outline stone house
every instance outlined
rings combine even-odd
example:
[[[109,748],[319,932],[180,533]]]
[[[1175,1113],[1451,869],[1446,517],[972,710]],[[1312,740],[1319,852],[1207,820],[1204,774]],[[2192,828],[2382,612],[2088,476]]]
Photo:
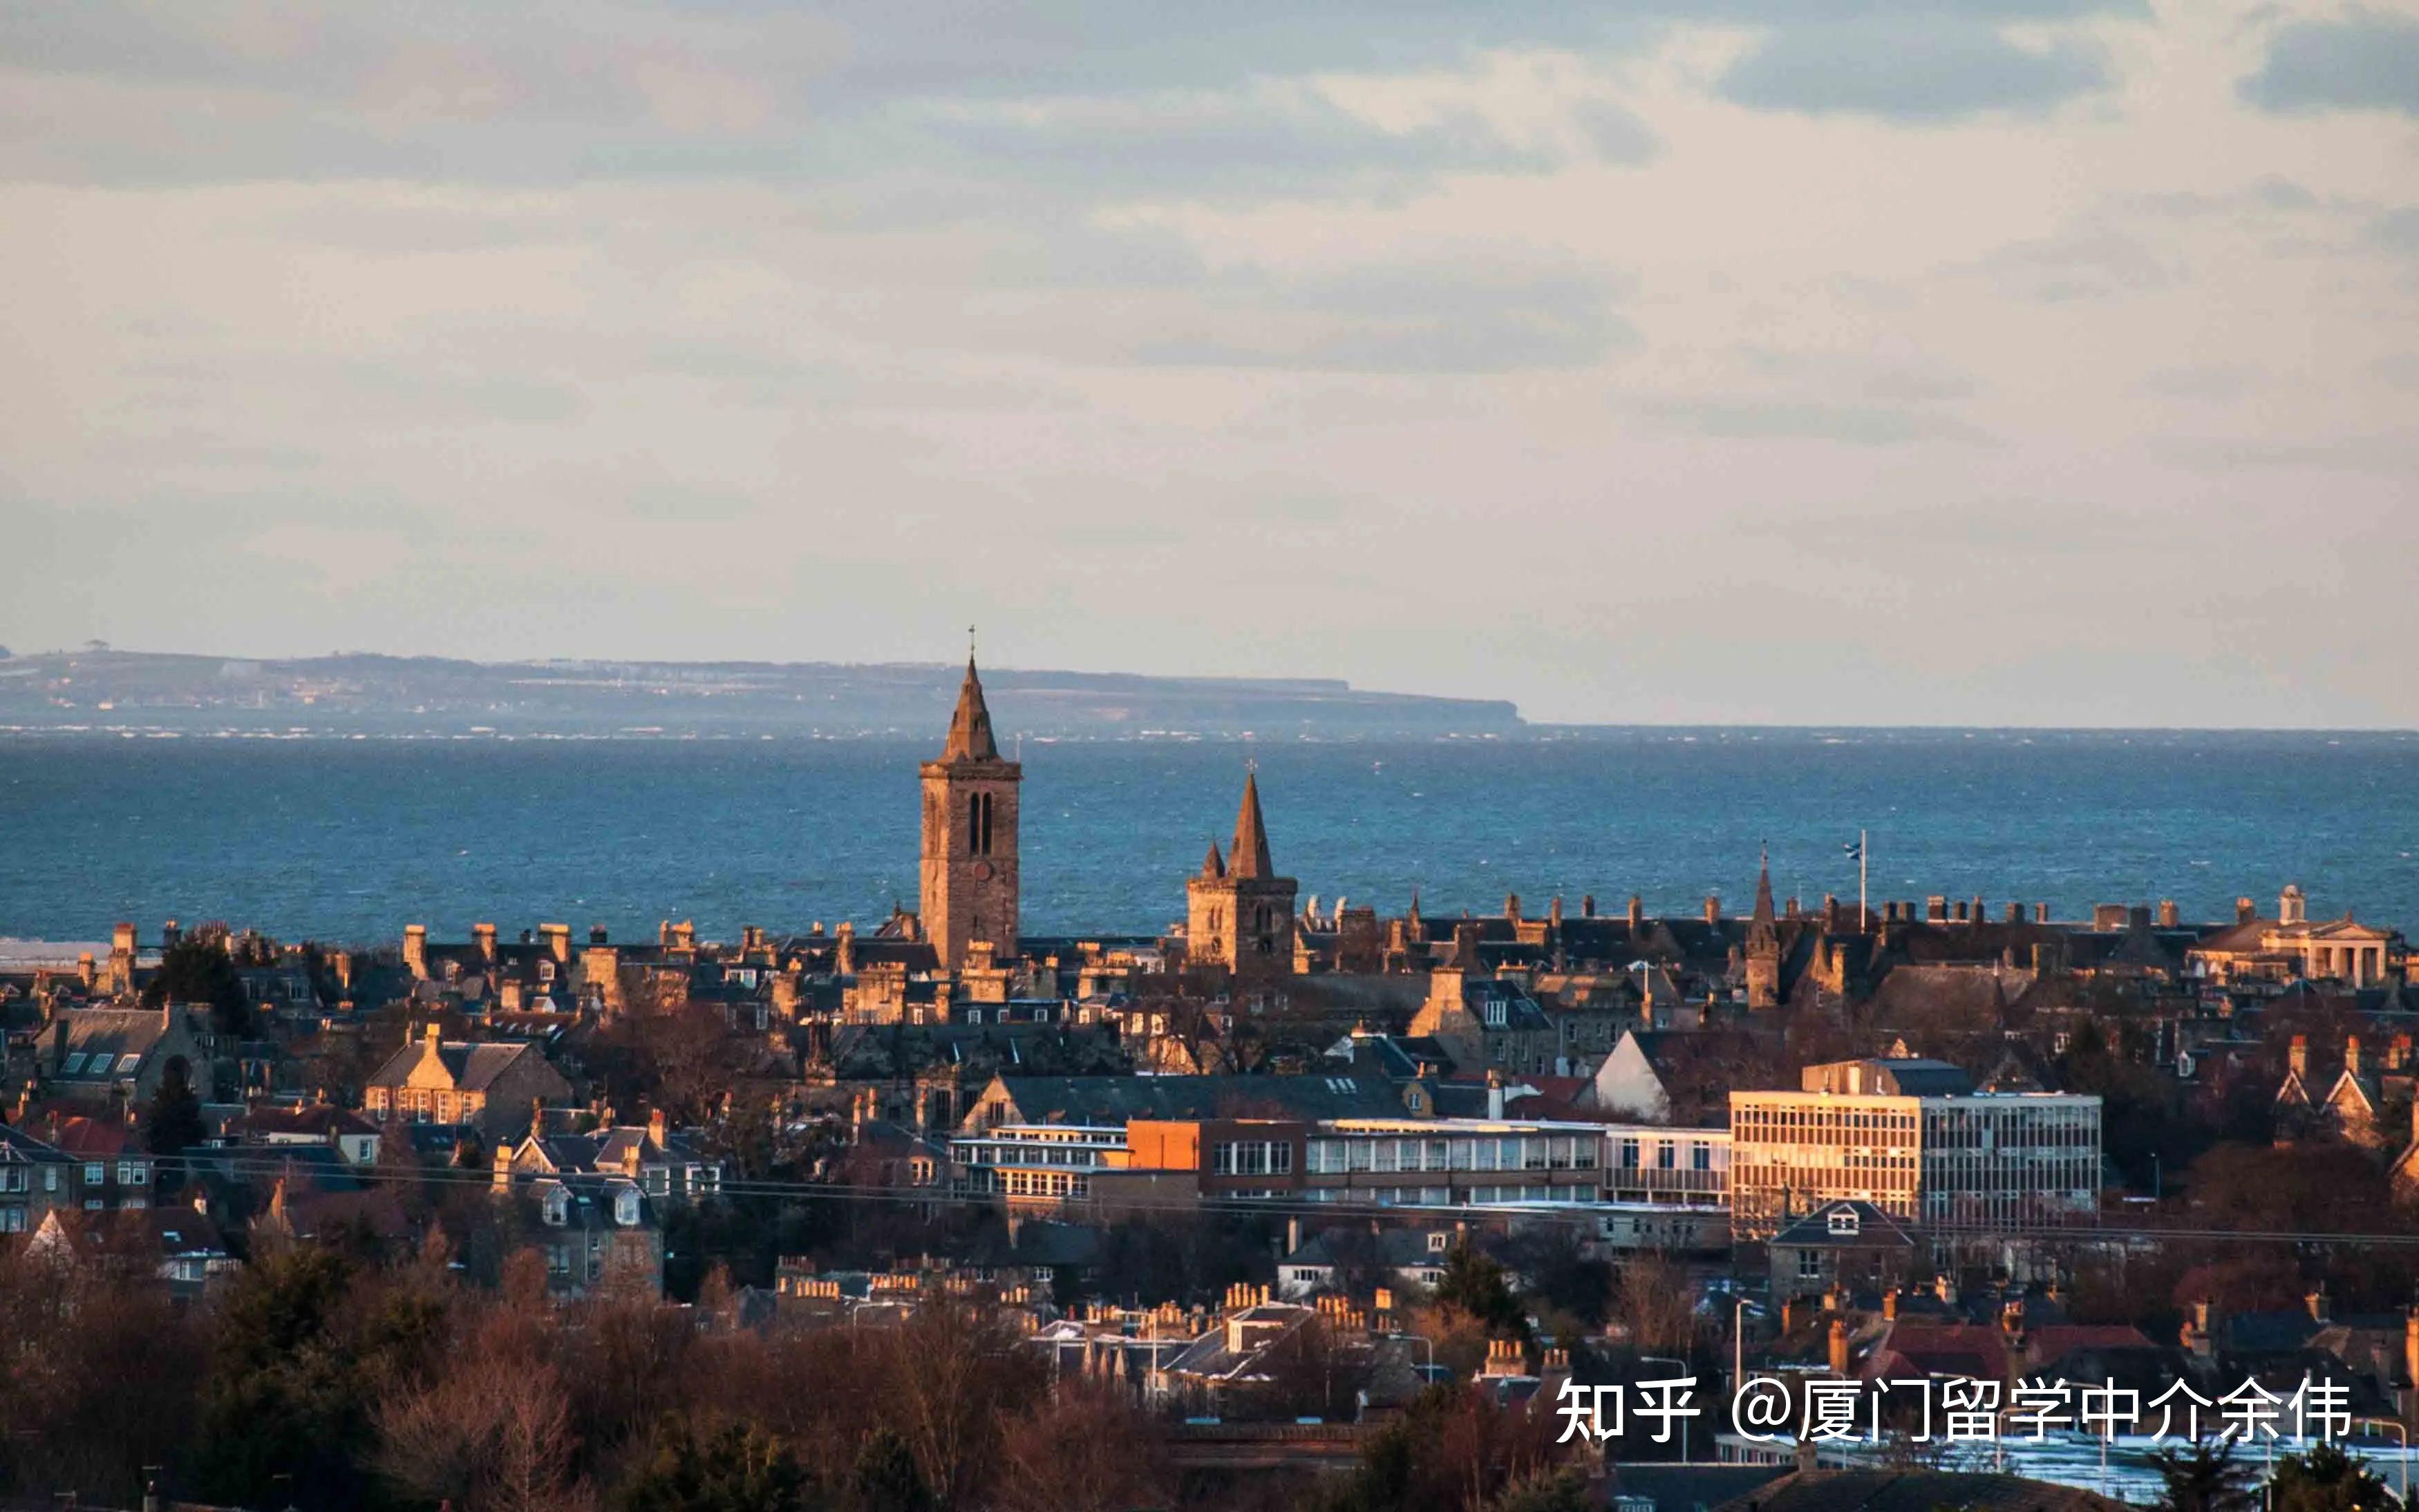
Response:
[[[59,1012],[47,1028],[37,1061],[37,1071],[50,1094],[94,1105],[142,1105],[155,1095],[170,1066],[180,1060],[198,1096],[210,1090],[208,1065],[186,1008],[171,1005],[158,1009],[86,1008]]]
[[[364,1111],[374,1122],[424,1122],[470,1127],[490,1139],[519,1136],[531,1129],[534,1106],[568,1104],[574,1088],[532,1044],[441,1041],[438,1026],[431,1024],[421,1038],[399,1048],[370,1078],[364,1091]]]

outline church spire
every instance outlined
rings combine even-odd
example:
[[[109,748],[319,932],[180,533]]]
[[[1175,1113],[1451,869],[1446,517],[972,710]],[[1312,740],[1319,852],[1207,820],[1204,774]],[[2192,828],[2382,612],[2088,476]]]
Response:
[[[942,757],[944,761],[994,761],[999,758],[991,721],[971,648],[964,677]]]
[[[1773,895],[1768,865],[1768,849],[1760,846],[1760,872],[1751,922],[1769,927],[1775,922]]]
[[[1273,876],[1274,872],[1254,772],[1248,771],[1230,852],[1229,875],[1240,878],[1258,878]]]
[[[1216,841],[1213,837],[1210,841],[1202,873],[1206,878],[1224,878],[1226,870]]]

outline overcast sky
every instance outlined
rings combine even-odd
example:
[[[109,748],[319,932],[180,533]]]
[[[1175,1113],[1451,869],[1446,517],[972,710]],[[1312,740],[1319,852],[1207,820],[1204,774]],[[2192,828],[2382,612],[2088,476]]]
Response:
[[[999,663],[1161,672],[1337,675],[1378,688],[1515,698],[1533,719],[1818,722],[2419,726],[2419,8],[2253,0],[1432,0],[550,4],[77,0],[0,8],[0,643],[223,651],[943,660],[974,621]]]

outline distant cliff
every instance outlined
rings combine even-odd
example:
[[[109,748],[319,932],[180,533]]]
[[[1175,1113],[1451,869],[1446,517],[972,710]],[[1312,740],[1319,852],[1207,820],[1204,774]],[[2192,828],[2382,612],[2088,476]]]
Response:
[[[958,665],[551,661],[504,664],[364,655],[267,661],[92,649],[0,659],[0,727],[277,731],[337,733],[792,734],[935,736],[947,726],[962,670]],[[983,678],[1001,733],[1050,737],[1365,738],[1518,734],[1527,729],[1512,702],[1358,691],[1343,681],[1187,678],[986,668]]]

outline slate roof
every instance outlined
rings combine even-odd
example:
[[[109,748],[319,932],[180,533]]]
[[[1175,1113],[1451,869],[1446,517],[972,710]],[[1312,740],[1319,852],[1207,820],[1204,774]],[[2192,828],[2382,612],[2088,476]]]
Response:
[[[1656,1512],[1692,1512],[1731,1502],[1793,1473],[1788,1463],[1764,1465],[1662,1464],[1649,1463],[1621,1463],[1613,1468],[1613,1495],[1651,1500]]]
[[[2010,1475],[1917,1471],[1830,1471],[1795,1472],[1718,1504],[1714,1512],[1933,1512],[1941,1507],[1955,1507],[1969,1512],[2120,1512],[2123,1504],[2088,1491]]]
[[[456,1091],[484,1091],[522,1057],[540,1053],[528,1043],[443,1041],[437,1046],[438,1054]],[[428,1049],[424,1041],[416,1041],[399,1048],[370,1078],[368,1085],[391,1088],[404,1087]]]
[[[1841,1199],[1824,1204],[1781,1227],[1769,1241],[1770,1246],[1804,1248],[1867,1248],[1883,1245],[1912,1247],[1916,1242],[1910,1225],[1869,1202],[1854,1199]],[[1830,1226],[1833,1213],[1853,1212],[1857,1220],[1856,1233],[1836,1233]]]
[[[229,1134],[261,1136],[283,1134],[326,1138],[337,1135],[374,1134],[378,1127],[356,1112],[331,1104],[316,1103],[295,1108],[262,1106],[251,1108],[227,1122],[226,1131]]]
[[[62,1015],[57,1022],[67,1027],[64,1056],[54,1072],[61,1080],[88,1079],[111,1080],[132,1075],[135,1068],[122,1066],[125,1056],[146,1057],[166,1032],[163,1011],[154,1010],[83,1009]]]
[[[1119,1127],[1133,1119],[1189,1119],[1265,1117],[1303,1119],[1400,1118],[1407,1110],[1398,1083],[1364,1076],[1277,1075],[1128,1076],[1000,1077],[998,1083],[1014,1103],[1016,1121]]]

